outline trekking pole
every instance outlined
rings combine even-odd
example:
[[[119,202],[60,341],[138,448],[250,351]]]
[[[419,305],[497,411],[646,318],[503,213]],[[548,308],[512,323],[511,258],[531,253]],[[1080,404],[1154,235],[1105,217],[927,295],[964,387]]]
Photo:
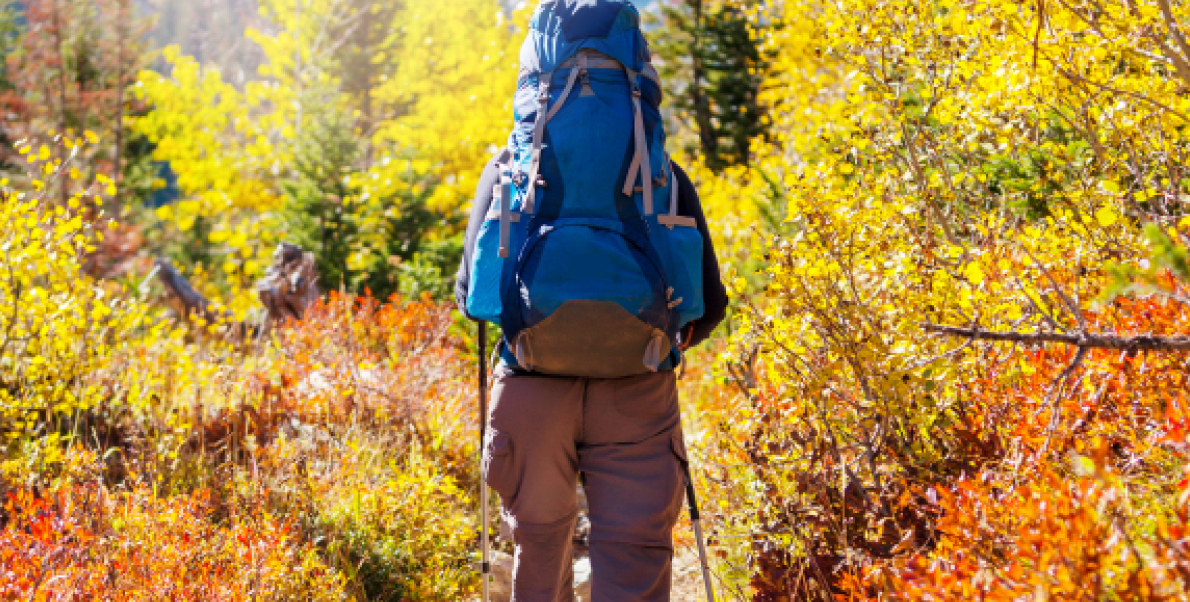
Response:
[[[686,478],[686,493],[691,521],[697,543],[702,574],[708,602],[715,602],[714,592],[712,584],[709,565],[700,520],[700,516],[695,494],[695,490],[688,461],[681,462]]]
[[[486,322],[479,320],[478,329],[478,355],[479,373],[478,380],[480,415],[480,444],[479,448],[480,460],[480,503],[481,525],[481,566],[482,602],[489,602],[489,578],[491,571],[491,565],[489,557],[489,529],[488,488],[483,477],[483,456],[486,433],[487,395],[486,383],[487,379],[486,334]]]

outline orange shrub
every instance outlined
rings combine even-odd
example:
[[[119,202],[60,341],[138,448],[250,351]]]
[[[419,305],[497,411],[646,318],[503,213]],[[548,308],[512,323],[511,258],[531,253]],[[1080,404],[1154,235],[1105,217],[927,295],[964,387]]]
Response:
[[[757,527],[750,554],[752,599],[759,602],[804,598],[937,600],[1102,599],[1183,600],[1190,591],[1190,534],[1187,521],[1190,498],[1190,353],[1088,349],[1084,355],[1071,346],[1024,347],[1008,343],[974,343],[946,360],[966,368],[941,388],[927,379],[907,379],[905,413],[886,415],[878,405],[865,405],[863,392],[827,382],[826,407],[815,407],[793,389],[762,383],[748,395],[746,430],[735,429],[736,445],[747,452],[749,464],[735,473],[760,495],[745,501],[733,527],[742,530],[751,519]],[[1165,276],[1162,284],[1171,295],[1120,298],[1083,313],[1089,332],[1113,332],[1123,336],[1179,334],[1190,321],[1190,306],[1177,300],[1186,287]],[[826,416],[855,415],[848,438],[870,448],[839,446],[839,423],[822,420]]]
[[[145,485],[118,494],[96,486],[77,486],[40,495],[24,489],[9,494],[5,506],[6,525],[0,533],[0,598],[39,601],[91,600],[152,601],[164,600],[229,601],[296,599],[326,601],[346,599],[341,576],[321,562],[312,545],[302,542],[284,522],[275,519],[262,509],[234,509],[222,517],[205,492],[160,499]]]

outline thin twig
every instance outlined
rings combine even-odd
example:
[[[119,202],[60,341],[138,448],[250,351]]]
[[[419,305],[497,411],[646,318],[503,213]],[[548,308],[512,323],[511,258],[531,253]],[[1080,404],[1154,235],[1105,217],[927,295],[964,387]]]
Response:
[[[1052,395],[1052,401],[1046,400],[1051,407],[1052,414],[1050,422],[1046,430],[1046,439],[1036,457],[1042,458],[1046,453],[1052,440],[1053,435],[1059,425],[1061,414],[1061,401],[1066,383],[1075,370],[1080,366],[1088,354],[1089,348],[1081,345],[1072,361],[1055,380],[1049,395]]]
[[[1033,262],[1052,285],[1056,294],[1065,304],[1074,316],[1080,327],[1085,332],[1087,324],[1078,306],[1062,289],[1048,269],[1038,260],[1026,246],[1021,245],[1022,249]]]

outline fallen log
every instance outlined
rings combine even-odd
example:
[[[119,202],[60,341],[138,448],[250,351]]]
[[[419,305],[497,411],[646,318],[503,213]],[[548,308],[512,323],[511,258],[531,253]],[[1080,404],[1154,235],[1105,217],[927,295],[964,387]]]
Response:
[[[165,288],[165,303],[185,320],[201,319],[209,324],[222,323],[228,326],[226,334],[238,340],[257,337],[276,323],[290,319],[301,320],[310,306],[318,300],[321,293],[317,284],[318,272],[314,255],[291,243],[282,243],[274,250],[272,261],[264,277],[255,285],[259,296],[266,309],[266,319],[260,324],[234,323],[230,311],[220,311],[190,284],[166,258],[158,258],[150,278],[155,275]]]
[[[211,302],[193,288],[187,280],[177,270],[168,259],[158,258],[155,262],[154,274],[165,288],[165,302],[175,313],[187,320],[197,317],[211,323],[221,320],[227,316],[227,312],[218,313],[212,310]]]

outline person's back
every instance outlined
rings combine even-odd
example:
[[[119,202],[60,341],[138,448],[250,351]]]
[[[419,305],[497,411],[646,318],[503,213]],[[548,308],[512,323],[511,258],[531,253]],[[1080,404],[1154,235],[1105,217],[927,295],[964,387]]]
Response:
[[[456,288],[459,305],[472,317],[492,321],[502,327],[501,364],[494,376],[483,462],[484,479],[499,493],[516,545],[512,600],[520,602],[572,600],[572,537],[577,513],[575,487],[580,474],[589,504],[592,596],[596,601],[669,600],[672,531],[681,510],[685,462],[674,368],[680,364],[682,350],[706,338],[723,317],[727,302],[710,239],[694,188],[684,173],[665,159],[659,114],[660,88],[652,73],[637,14],[630,4],[603,0],[544,2],[538,7],[522,56],[521,82],[516,125],[507,150],[490,162],[479,183]]]

